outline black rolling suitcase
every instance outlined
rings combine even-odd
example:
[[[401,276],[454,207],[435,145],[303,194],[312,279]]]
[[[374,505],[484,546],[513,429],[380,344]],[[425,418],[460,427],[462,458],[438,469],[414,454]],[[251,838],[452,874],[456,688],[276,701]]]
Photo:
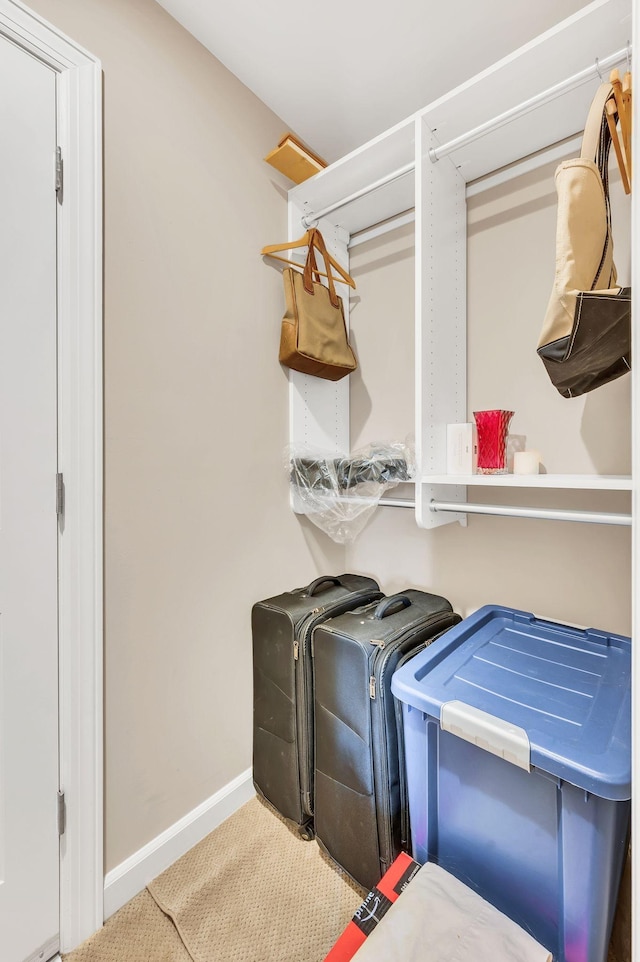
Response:
[[[326,619],[383,596],[377,583],[370,578],[349,574],[336,577],[320,577],[308,586],[256,603],[252,611],[254,705],[253,732],[253,777],[256,790],[273,805],[282,816],[297,825],[302,838],[313,839],[313,700],[311,662],[309,650],[311,631]]]
[[[376,884],[400,851],[408,846],[408,812],[403,751],[399,743],[394,700],[390,688],[392,674],[399,664],[434,640],[440,634],[461,620],[444,598],[410,588],[403,592],[336,617],[315,628],[312,642],[315,695],[315,828],[318,842],[349,875],[368,890]]]

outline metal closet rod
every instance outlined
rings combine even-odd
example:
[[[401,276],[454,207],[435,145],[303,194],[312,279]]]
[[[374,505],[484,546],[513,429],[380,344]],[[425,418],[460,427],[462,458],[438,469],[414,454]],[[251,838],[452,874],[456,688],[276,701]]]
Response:
[[[364,196],[402,177],[411,172],[415,169],[415,161],[412,161],[395,171],[383,177],[369,185],[338,201],[316,212],[306,214],[301,217],[303,226],[308,229],[316,222],[328,214],[355,201]]]
[[[520,118],[535,109],[578,87],[597,76],[602,79],[602,71],[606,71],[630,59],[630,44],[625,48],[600,61],[597,58],[594,64],[551,87],[517,106],[508,110],[489,121],[456,138],[438,147],[429,150],[429,157],[434,162],[462,147],[472,143],[489,133]]]
[[[394,507],[415,509],[416,504],[415,500],[402,499],[381,498],[378,503],[381,506],[385,506]]]
[[[575,510],[549,509],[489,504],[478,504],[459,502],[444,502],[432,500],[429,506],[432,511],[437,512],[441,511],[468,514],[477,514],[536,519],[587,523],[606,524],[628,526],[632,523],[631,515],[625,514],[606,513]]]
[[[515,120],[596,76],[602,76],[601,71],[615,67],[630,58],[631,47],[629,43],[625,48],[601,60],[596,59],[594,64],[526,101],[462,135],[436,148],[429,149],[429,157],[433,162]],[[401,178],[415,169],[415,160],[361,189],[317,211],[305,213],[301,219],[303,225],[307,230],[325,216]]]

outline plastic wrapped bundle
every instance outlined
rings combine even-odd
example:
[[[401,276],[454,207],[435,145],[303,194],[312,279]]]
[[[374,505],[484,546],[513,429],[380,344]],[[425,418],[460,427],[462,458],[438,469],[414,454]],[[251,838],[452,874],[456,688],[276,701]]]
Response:
[[[400,442],[386,442],[373,444],[358,450],[348,457],[337,457],[320,452],[290,448],[288,462],[295,510],[305,515],[336,542],[344,544],[353,541],[366,524],[386,491],[399,483],[411,481],[414,473],[414,458],[411,446]]]

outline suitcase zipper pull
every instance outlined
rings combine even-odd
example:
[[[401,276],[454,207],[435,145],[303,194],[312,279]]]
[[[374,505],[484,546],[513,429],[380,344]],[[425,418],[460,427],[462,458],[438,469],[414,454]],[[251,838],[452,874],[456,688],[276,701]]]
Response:
[[[295,639],[293,649],[294,660],[298,660],[299,656],[299,641]]]
[[[382,649],[384,649],[386,644],[384,640],[382,640],[370,639],[369,643]]]
[[[369,693],[370,699],[375,700],[376,696],[376,683],[375,676],[371,675],[369,681]]]

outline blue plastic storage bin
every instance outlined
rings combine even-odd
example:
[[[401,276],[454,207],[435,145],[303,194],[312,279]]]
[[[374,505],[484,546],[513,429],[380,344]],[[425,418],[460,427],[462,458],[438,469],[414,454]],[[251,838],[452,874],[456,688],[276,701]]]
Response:
[[[403,704],[409,800],[414,858],[420,862],[434,861],[466,883],[529,932],[553,954],[555,962],[605,962],[627,842],[631,787],[631,639],[594,630],[584,631],[536,619],[532,614],[501,607],[484,607],[465,620],[393,674],[392,691]]]

